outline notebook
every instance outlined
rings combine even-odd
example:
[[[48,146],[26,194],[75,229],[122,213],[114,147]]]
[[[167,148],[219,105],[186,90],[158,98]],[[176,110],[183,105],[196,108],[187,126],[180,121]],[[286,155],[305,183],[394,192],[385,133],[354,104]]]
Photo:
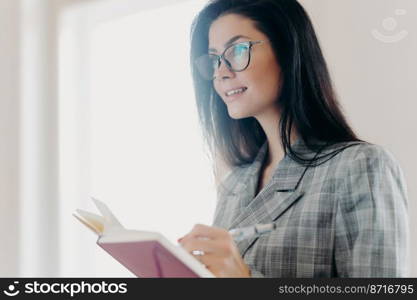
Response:
[[[172,243],[165,237],[161,234],[157,232],[125,229],[105,204],[97,199],[92,198],[101,215],[99,215],[80,209],[76,209],[73,215],[83,224],[98,235],[97,244],[99,246],[136,276],[150,278],[173,277],[185,277],[189,278],[198,277],[215,277],[208,269],[193,256],[180,246]]]

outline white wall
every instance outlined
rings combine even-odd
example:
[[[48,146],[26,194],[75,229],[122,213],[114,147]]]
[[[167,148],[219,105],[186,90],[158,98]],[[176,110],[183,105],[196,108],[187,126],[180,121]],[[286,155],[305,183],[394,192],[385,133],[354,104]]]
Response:
[[[19,12],[19,2],[14,0],[1,0],[0,3],[0,235],[2,242],[2,248],[0,252],[0,276],[16,276],[18,273],[18,257],[15,255],[19,248],[19,243],[18,236],[19,230],[18,217],[19,205],[18,201],[19,193],[19,162],[18,158],[19,142],[19,90],[18,69],[19,71],[19,48],[20,42],[18,38],[20,29],[18,16]],[[3,29],[8,27],[8,31]]]
[[[20,111],[20,139],[21,143],[20,154],[20,215],[20,247],[19,251],[20,271],[20,276],[59,276],[59,245],[58,208],[59,204],[58,197],[58,146],[57,83],[57,9],[55,0],[20,0],[21,46],[19,50],[21,54],[20,83],[21,106]]]
[[[0,274],[4,276],[57,276],[59,271],[58,254],[58,239],[59,229],[57,225],[58,211],[57,154],[56,71],[56,32],[55,19],[56,13],[55,0],[0,0],[0,119],[1,129],[0,142],[0,163],[0,205],[0,227],[4,248],[0,253]]]

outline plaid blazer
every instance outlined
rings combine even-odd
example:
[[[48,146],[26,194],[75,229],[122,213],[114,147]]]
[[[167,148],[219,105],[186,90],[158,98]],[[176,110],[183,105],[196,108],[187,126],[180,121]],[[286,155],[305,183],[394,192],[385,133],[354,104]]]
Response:
[[[402,171],[394,157],[380,146],[367,143],[359,143],[342,151],[320,166],[307,168],[297,163],[286,155],[278,164],[269,183],[255,196],[256,189],[262,165],[267,152],[267,142],[265,142],[252,163],[233,168],[229,174],[222,180],[217,190],[218,200],[214,217],[213,226],[229,229],[261,223],[277,222],[278,229],[268,234],[235,243],[244,260],[251,270],[252,277],[407,277],[409,234],[407,208],[407,190]],[[298,152],[311,159],[315,154],[308,149],[299,137],[292,146]],[[322,153],[331,151],[355,142],[348,142],[327,147]]]

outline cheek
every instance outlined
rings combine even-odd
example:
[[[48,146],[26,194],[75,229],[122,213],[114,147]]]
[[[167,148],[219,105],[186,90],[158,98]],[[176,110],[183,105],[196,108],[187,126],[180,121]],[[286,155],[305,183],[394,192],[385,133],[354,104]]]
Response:
[[[274,101],[278,98],[281,85],[281,70],[276,61],[270,58],[270,59],[259,61],[256,68],[252,68],[248,74],[247,82],[251,82],[252,88],[253,93],[257,95],[262,102],[269,102]]]
[[[264,73],[259,76],[254,77],[252,81],[253,82],[252,89],[252,95],[257,98],[260,102],[268,103],[276,101],[279,95],[280,87],[280,78],[275,73],[267,74],[269,73]]]

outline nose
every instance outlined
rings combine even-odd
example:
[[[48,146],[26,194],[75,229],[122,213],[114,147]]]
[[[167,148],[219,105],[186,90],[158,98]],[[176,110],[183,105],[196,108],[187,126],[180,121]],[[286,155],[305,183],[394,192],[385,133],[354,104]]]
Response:
[[[215,69],[214,74],[214,79],[222,79],[229,78],[235,76],[235,73],[227,68],[225,60],[224,62],[222,59],[219,67]]]

